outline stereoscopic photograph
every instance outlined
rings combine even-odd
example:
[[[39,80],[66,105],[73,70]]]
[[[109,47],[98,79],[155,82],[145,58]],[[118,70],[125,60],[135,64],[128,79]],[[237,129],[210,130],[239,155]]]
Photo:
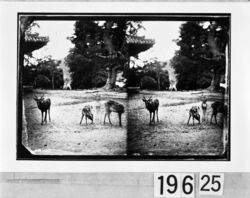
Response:
[[[18,34],[18,85],[17,98],[18,104],[17,159],[49,159],[84,160],[88,159],[157,160],[230,160],[230,24],[230,14],[97,14],[19,13],[17,22]]]

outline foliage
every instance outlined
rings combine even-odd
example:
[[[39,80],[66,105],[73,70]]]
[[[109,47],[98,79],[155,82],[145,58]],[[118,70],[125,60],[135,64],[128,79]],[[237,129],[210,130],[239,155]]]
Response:
[[[34,82],[34,88],[42,88],[47,89],[51,87],[51,82],[48,77],[47,77],[44,75],[39,74],[35,79]]]
[[[169,75],[167,70],[166,69],[166,62],[161,62],[155,59],[156,60],[150,60],[152,61],[145,62],[145,64],[143,68],[143,75],[149,76],[153,78],[156,82],[158,91],[159,90],[165,90],[168,86],[169,88]]]
[[[149,76],[144,76],[141,80],[141,87],[142,89],[157,90],[157,82],[153,77]]]
[[[215,84],[215,88],[217,89],[219,85],[220,76],[225,73],[225,48],[228,41],[228,30],[229,26],[227,20],[223,21],[217,21],[205,22],[210,24],[206,27],[204,26],[204,22],[184,22],[180,28],[180,34],[179,39],[176,40],[176,44],[180,47],[178,51],[176,51],[175,55],[172,59],[170,64],[173,66],[177,75],[178,84],[177,85],[178,89],[183,90],[190,90],[209,87],[215,75],[219,76],[217,82]]]
[[[22,81],[23,85],[29,86],[33,86],[35,78],[37,75],[36,66],[34,65],[30,66],[23,67],[22,73],[23,73],[22,77]]]
[[[42,79],[41,82],[42,88],[50,88],[54,89],[55,88],[57,89],[62,87],[64,83],[63,78],[63,74],[62,70],[58,68],[60,61],[53,60],[51,57],[46,57],[43,59],[37,59],[36,62],[38,63],[34,64],[30,63],[27,59],[27,64],[23,69],[23,84],[26,85],[31,85],[35,84],[36,86],[36,87],[40,87],[40,78]],[[34,82],[38,79],[35,77],[41,76],[39,75],[44,76],[49,79],[49,84],[48,81],[44,79],[46,78],[40,77],[38,78],[39,81],[37,86],[37,83],[38,82]]]
[[[128,69],[126,73],[126,80],[127,78],[126,85],[128,87],[136,87],[140,86],[141,80],[143,77],[143,69],[141,68],[131,67],[133,68]]]
[[[133,86],[131,87],[137,86],[141,86],[142,89],[151,89],[156,90],[154,89],[162,90],[166,90],[167,87],[169,87],[169,75],[167,70],[166,69],[166,64],[168,63],[157,61],[159,60],[150,60],[152,61],[144,62],[143,68],[138,67],[134,67],[130,68],[127,72],[127,83],[126,83],[128,87]]]
[[[73,36],[69,38],[74,45],[66,59],[66,62],[72,74],[72,88],[78,88],[83,89],[97,87],[105,85],[108,82],[108,77],[112,78],[109,82],[112,84],[111,87],[114,86],[117,71],[124,70],[126,64],[128,60],[127,56],[128,51],[125,44],[125,39],[126,35],[135,35],[138,29],[142,28],[139,22],[132,22],[124,20],[118,20],[116,21],[76,21],[75,26],[75,31]],[[114,58],[106,58],[110,56]]]
[[[160,76],[160,90],[166,90],[169,86],[170,82],[169,81],[169,76],[167,72],[163,73],[161,73]]]

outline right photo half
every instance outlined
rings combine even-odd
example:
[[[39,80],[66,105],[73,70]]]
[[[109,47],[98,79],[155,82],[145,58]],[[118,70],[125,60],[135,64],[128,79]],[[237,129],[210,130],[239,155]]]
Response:
[[[136,36],[128,42],[129,66],[126,71],[126,83],[128,95],[127,127],[128,133],[127,141],[128,156],[133,159],[186,160],[230,160],[230,43],[230,14],[197,14],[195,15],[182,15],[162,18],[158,16],[137,22],[140,26]]]

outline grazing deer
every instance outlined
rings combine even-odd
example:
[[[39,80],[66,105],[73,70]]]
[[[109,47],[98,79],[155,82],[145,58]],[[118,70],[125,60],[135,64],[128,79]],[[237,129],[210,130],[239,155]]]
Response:
[[[92,122],[93,125],[93,115],[91,110],[93,107],[89,105],[87,105],[83,107],[82,111],[82,115],[81,119],[80,124],[81,125],[84,115],[86,120],[86,126],[87,124],[87,119],[90,119]]]
[[[142,100],[145,104],[147,110],[149,111],[150,115],[150,122],[149,124],[150,126],[153,121],[155,124],[155,112],[157,115],[157,122],[159,122],[158,115],[159,101],[158,99],[152,100],[152,95],[151,97],[147,99],[143,96],[143,99]],[[152,116],[153,113],[153,118]]]
[[[189,118],[187,124],[188,126],[191,116],[193,119],[193,126],[194,124],[194,119],[198,120],[200,125],[200,120],[199,107],[197,106],[193,106],[189,111]]]
[[[124,112],[124,106],[121,104],[115,101],[111,100],[110,100],[106,102],[105,105],[105,110],[104,123],[105,125],[106,116],[108,116],[109,122],[112,125],[110,118],[110,116],[111,112],[115,112],[118,113],[119,119],[119,126],[122,126],[121,117]]]
[[[47,123],[47,111],[49,115],[49,121],[51,121],[50,115],[50,111],[51,101],[49,98],[45,99],[43,94],[41,97],[37,97],[35,94],[34,99],[36,102],[39,110],[41,111],[42,117],[41,126],[44,122]],[[43,117],[43,113],[45,113],[45,116],[43,120]]]
[[[217,119],[216,117],[218,113],[222,113],[224,117],[227,113],[227,107],[228,106],[224,105],[224,103],[217,101],[211,104],[212,109],[212,113],[211,117],[210,124],[212,123],[212,119],[214,116],[215,122],[216,125],[217,123]]]
[[[201,105],[202,113],[202,121],[203,121],[207,120],[205,119],[207,108],[207,100],[204,98],[202,101]]]

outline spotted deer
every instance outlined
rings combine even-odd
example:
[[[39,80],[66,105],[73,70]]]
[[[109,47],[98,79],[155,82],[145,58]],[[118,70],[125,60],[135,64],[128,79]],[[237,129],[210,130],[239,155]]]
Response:
[[[203,98],[202,101],[201,105],[202,113],[202,121],[205,121],[206,119],[207,104],[207,99]]]
[[[200,123],[200,118],[199,109],[201,109],[197,106],[192,106],[190,110],[189,111],[189,118],[187,124],[188,126],[191,116],[193,119],[193,126],[194,124],[194,120],[195,118],[198,122],[199,120],[199,125]]]
[[[110,118],[111,111],[112,112],[118,113],[119,119],[119,126],[122,126],[121,118],[123,113],[124,113],[125,109],[124,111],[124,106],[121,104],[115,101],[111,100],[110,100],[106,102],[105,105],[105,110],[104,123],[105,125],[106,117],[107,116],[109,120],[109,123],[112,125]]]
[[[50,112],[51,101],[50,98],[45,99],[43,94],[41,97],[37,97],[35,94],[34,99],[36,102],[39,110],[41,111],[42,117],[41,125],[43,125],[44,122],[47,123],[47,112],[49,116],[49,121],[51,121]],[[45,114],[44,118],[43,119],[44,112]]]
[[[87,126],[87,119],[90,119],[92,122],[93,125],[93,115],[92,111],[93,107],[91,105],[87,105],[83,107],[82,112],[82,116],[80,122],[80,126],[85,115],[86,124]]]
[[[150,115],[150,120],[149,124],[150,126],[152,122],[155,123],[155,113],[157,116],[157,122],[159,122],[158,113],[159,104],[159,100],[158,99],[154,99],[153,101],[152,96],[147,99],[143,96],[143,99],[142,100],[145,104],[147,110],[149,111]],[[153,113],[153,118],[152,116]]]
[[[210,124],[212,123],[212,119],[214,116],[215,124],[217,124],[217,115],[218,113],[222,113],[223,115],[223,117],[227,115],[227,107],[228,106],[224,105],[224,103],[217,101],[211,104],[212,110],[211,118],[210,120]]]

